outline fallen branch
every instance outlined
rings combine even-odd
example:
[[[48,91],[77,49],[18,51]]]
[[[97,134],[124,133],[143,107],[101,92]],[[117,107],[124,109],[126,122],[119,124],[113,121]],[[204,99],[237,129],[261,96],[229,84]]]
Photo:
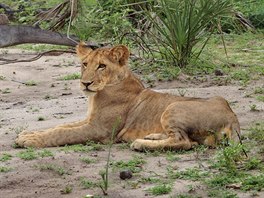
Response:
[[[42,56],[47,55],[51,53],[70,53],[74,54],[76,53],[75,50],[48,50],[50,51],[46,51],[38,54],[36,56],[29,59],[24,59],[20,60],[16,59],[10,59],[0,58],[0,61],[5,61],[2,63],[0,63],[0,65],[4,65],[13,63],[24,62],[31,62],[37,60],[42,57]]]
[[[45,30],[38,28],[30,26],[16,25],[0,25],[0,48],[5,47],[11,46],[28,43],[41,43],[58,45],[71,46],[76,46],[76,43],[80,41],[79,40],[76,36],[71,36],[71,37],[74,41],[68,39],[66,35],[51,31]]]

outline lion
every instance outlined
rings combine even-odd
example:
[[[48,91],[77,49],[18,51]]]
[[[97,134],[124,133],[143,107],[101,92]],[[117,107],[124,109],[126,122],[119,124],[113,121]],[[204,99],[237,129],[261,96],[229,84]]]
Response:
[[[61,125],[47,130],[31,132],[23,132],[19,134],[16,140],[16,144],[21,147],[50,147],[83,143],[90,141],[104,143],[108,143],[111,139],[114,132],[114,142],[127,142],[131,143],[131,149],[141,151],[145,149],[154,150],[159,149],[186,150],[190,149],[195,145],[201,144],[214,147],[224,139],[237,141],[240,133],[240,127],[237,117],[230,107],[227,101],[223,97],[201,98],[183,97],[157,92],[153,90],[145,88],[143,84],[128,68],[128,61],[130,53],[127,47],[123,45],[119,45],[111,48],[105,48],[91,49],[81,42],[76,46],[76,52],[82,63],[81,68],[80,88],[88,98],[88,108],[87,117],[82,121]],[[118,124],[114,126],[118,119]]]

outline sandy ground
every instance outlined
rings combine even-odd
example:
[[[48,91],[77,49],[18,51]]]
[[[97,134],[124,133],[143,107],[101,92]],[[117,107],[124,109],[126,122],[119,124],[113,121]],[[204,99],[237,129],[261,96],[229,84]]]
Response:
[[[0,197],[5,198],[58,197],[83,197],[88,194],[97,194],[102,195],[100,188],[84,189],[80,184],[80,178],[85,177],[93,181],[100,181],[99,171],[106,165],[107,152],[106,147],[100,151],[92,151],[87,153],[79,152],[65,152],[58,148],[48,148],[54,153],[54,157],[48,157],[27,161],[20,159],[15,155],[24,149],[13,148],[14,141],[17,135],[22,129],[35,130],[52,127],[59,124],[80,120],[86,116],[86,99],[79,90],[79,80],[64,81],[59,79],[67,74],[71,74],[80,70],[80,66],[77,59],[74,55],[65,54],[58,56],[45,56],[34,62],[17,63],[6,65],[0,65],[0,76],[4,76],[6,80],[0,80],[0,155],[7,152],[13,156],[11,160],[4,162],[0,162],[0,166],[7,166],[13,169],[6,173],[0,173]],[[230,103],[240,122],[243,130],[248,128],[252,122],[264,120],[264,104],[253,97],[244,97],[248,94],[252,93],[255,87],[261,86],[262,78],[246,87],[237,85],[223,86],[210,86],[210,83],[194,85],[190,82],[175,81],[157,84],[156,90],[164,92],[169,92],[179,95],[182,91],[186,91],[186,96],[207,97],[218,95],[225,97]],[[154,185],[150,183],[133,185],[141,177],[161,176],[166,177],[166,167],[170,165],[181,170],[185,168],[197,166],[198,162],[194,153],[180,155],[180,160],[173,162],[167,161],[165,155],[154,156],[146,153],[138,153],[131,151],[127,148],[123,148],[119,145],[114,145],[110,160],[115,161],[132,159],[134,155],[143,157],[146,161],[141,172],[131,179],[126,181],[119,179],[119,172],[110,168],[110,180],[109,197],[154,197],[145,190]],[[173,185],[173,192],[169,195],[174,195],[189,192],[188,184],[196,185],[194,195],[206,196],[205,187],[198,182],[193,182],[182,180],[176,180]],[[52,163],[65,168],[69,173],[62,176],[50,171],[42,171],[35,167],[46,163]],[[2,54],[1,57],[8,58],[24,58],[20,50],[8,49],[8,54]],[[88,157],[96,160],[96,163],[86,164],[79,159],[82,157]],[[59,191],[68,185],[72,187],[72,192],[68,194],[63,194]],[[32,81],[36,82],[37,86],[26,86],[23,82]],[[256,112],[250,111],[250,105],[254,105],[260,110]],[[250,193],[240,193],[238,197],[250,197]],[[38,121],[39,117],[43,117],[45,121]],[[264,194],[260,192],[260,198]],[[157,197],[169,197],[167,195]]]

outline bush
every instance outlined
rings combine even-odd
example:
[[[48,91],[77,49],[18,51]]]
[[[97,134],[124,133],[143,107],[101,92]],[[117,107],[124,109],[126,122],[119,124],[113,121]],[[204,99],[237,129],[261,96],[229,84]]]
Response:
[[[180,67],[185,67],[189,62],[192,57],[198,57],[202,51],[215,27],[216,29],[219,22],[219,18],[231,12],[232,8],[232,4],[227,0],[196,0],[198,1],[190,0],[161,0],[158,6],[152,6],[151,11],[146,11],[148,18],[153,24],[153,28],[150,32],[149,40],[152,40],[155,46],[162,58],[167,60]],[[198,42],[203,43],[201,47],[194,49]]]

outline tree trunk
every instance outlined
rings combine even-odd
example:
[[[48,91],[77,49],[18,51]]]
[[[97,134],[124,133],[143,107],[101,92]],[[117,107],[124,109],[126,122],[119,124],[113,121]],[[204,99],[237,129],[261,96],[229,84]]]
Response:
[[[0,48],[5,47],[12,46],[20,44],[29,43],[41,43],[59,45],[72,46],[76,46],[79,41],[79,39],[75,37],[76,36],[70,37],[77,42],[75,42],[69,39],[66,35],[58,33],[59,32],[54,32],[30,26],[24,26],[16,25],[18,26],[4,25],[0,25]]]

